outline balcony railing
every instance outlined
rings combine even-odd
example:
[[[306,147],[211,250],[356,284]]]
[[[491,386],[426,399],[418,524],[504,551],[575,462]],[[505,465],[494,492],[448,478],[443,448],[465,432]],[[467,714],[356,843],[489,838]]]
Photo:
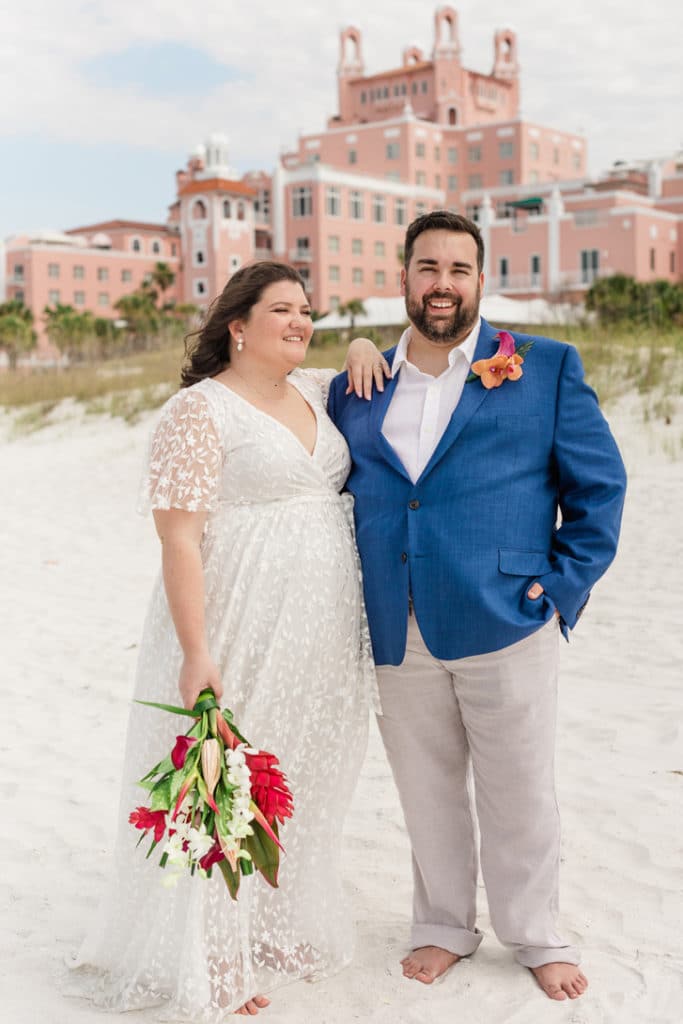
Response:
[[[497,292],[500,291],[520,291],[541,290],[543,286],[543,275],[539,272],[534,273],[520,274],[511,274],[487,277],[487,291]]]
[[[310,249],[306,248],[294,248],[289,250],[289,258],[290,262],[312,262],[313,257]]]

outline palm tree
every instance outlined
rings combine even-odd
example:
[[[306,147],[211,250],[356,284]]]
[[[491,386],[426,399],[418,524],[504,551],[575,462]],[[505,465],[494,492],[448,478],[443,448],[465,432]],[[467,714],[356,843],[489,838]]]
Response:
[[[175,275],[168,264],[162,261],[158,261],[155,265],[150,278],[151,282],[159,288],[160,298],[160,302],[165,293],[175,280]]]
[[[45,306],[44,313],[47,335],[52,343],[71,361],[78,361],[84,357],[87,343],[96,337],[95,316],[89,311],[78,311],[74,307],[57,303],[53,308]]]
[[[150,337],[156,336],[159,330],[159,315],[152,298],[148,291],[142,289],[128,295],[124,295],[115,303],[114,307],[126,322],[129,338],[133,342],[137,344],[144,342],[147,348]]]
[[[366,310],[362,300],[354,297],[338,307],[338,313],[342,316],[348,315],[350,318],[350,328],[353,332],[355,325],[355,320],[357,316],[366,314]]]
[[[4,348],[8,357],[10,370],[16,370],[19,354],[28,351],[36,345],[36,334],[32,327],[33,317],[31,310],[18,300],[12,300],[0,305],[0,347]]]

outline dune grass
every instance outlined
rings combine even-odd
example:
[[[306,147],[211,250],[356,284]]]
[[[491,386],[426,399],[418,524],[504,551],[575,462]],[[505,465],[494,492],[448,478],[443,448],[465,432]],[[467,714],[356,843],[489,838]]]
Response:
[[[39,369],[0,373],[0,406],[16,411],[15,426],[20,432],[38,429],[62,400],[70,399],[83,404],[87,413],[106,413],[133,422],[145,411],[159,406],[177,389],[184,348],[180,344],[99,363],[84,364],[62,369]],[[664,332],[642,329],[567,326],[547,328],[547,333],[575,344],[581,353],[589,382],[605,403],[632,389],[649,396],[648,416],[664,418],[673,414],[676,396],[683,394],[683,330],[679,328]],[[336,336],[328,331],[324,338],[312,344],[306,362],[308,366],[342,368],[348,341],[348,331]],[[538,328],[529,327],[527,333],[538,333]]]

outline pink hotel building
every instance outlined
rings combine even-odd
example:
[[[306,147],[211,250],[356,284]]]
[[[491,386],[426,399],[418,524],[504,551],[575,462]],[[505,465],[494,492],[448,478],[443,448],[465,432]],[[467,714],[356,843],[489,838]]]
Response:
[[[359,29],[351,27],[341,31],[338,73],[338,112],[321,132],[302,136],[295,151],[282,155],[273,173],[253,172],[240,177],[229,167],[227,139],[213,134],[176,175],[176,196],[165,225],[113,221],[40,236],[11,238],[6,244],[7,298],[20,297],[32,308],[39,326],[44,305],[60,301],[113,318],[116,298],[136,288],[159,260],[169,263],[177,278],[165,297],[206,306],[238,266],[251,259],[273,256],[290,261],[303,273],[314,308],[327,311],[350,299],[397,294],[404,230],[422,211],[445,207],[468,214],[478,221],[486,242],[487,289],[511,296],[579,297],[596,277],[620,271],[642,279],[680,279],[683,260],[683,156],[616,166],[604,177],[588,179],[584,138],[523,120],[519,113],[519,72],[516,35],[509,29],[494,33],[493,66],[490,75],[468,70],[462,64],[457,12],[450,6],[435,12],[433,49],[429,59],[414,45],[403,52],[401,67],[366,76]]]

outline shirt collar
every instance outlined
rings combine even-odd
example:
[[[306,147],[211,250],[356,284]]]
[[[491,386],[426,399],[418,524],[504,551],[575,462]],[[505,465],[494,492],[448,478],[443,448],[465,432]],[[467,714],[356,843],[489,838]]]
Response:
[[[473,329],[459,346],[454,346],[449,352],[448,360],[449,368],[453,366],[461,353],[465,356],[468,367],[471,365],[480,332],[482,318],[478,317]],[[410,325],[403,333],[397,345],[392,362],[392,377],[396,374],[403,364],[413,365],[408,358],[408,347],[411,336],[411,329]]]

